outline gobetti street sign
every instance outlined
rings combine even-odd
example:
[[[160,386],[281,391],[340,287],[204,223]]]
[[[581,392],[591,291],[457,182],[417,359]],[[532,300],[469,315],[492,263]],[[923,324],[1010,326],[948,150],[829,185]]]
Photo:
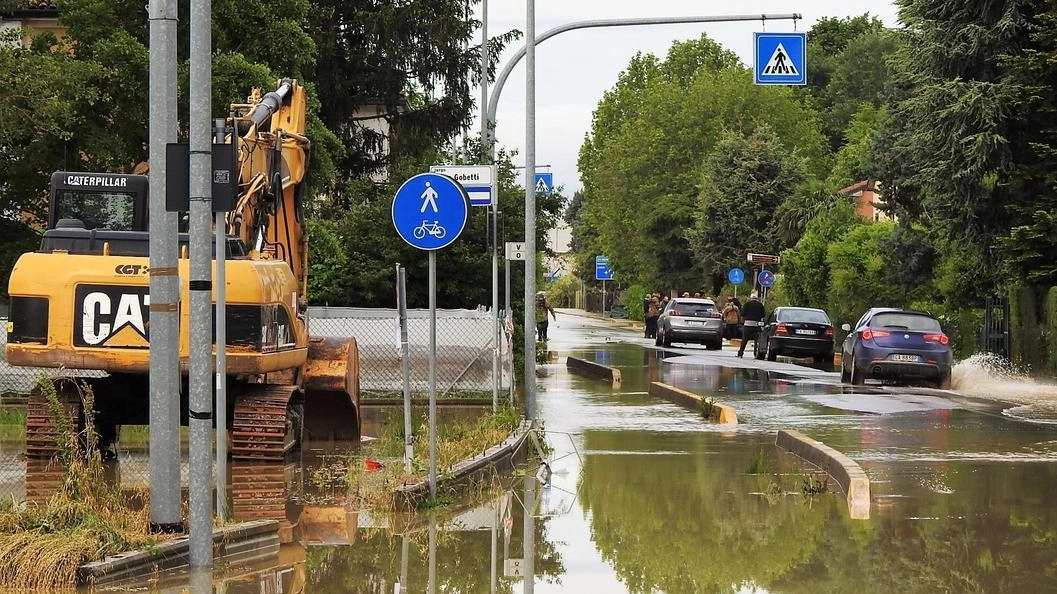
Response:
[[[776,264],[780,263],[780,257],[777,255],[768,254],[748,253],[747,258],[748,262],[753,263],[772,264]]]

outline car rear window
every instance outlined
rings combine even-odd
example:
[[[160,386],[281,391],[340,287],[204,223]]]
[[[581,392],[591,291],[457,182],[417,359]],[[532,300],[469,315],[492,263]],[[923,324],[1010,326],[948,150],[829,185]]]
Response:
[[[785,322],[795,322],[825,324],[831,324],[828,316],[822,311],[807,309],[782,309],[779,316],[779,320]]]
[[[941,332],[941,326],[937,320],[927,315],[898,312],[890,312],[878,314],[872,318],[868,325],[873,328],[891,328],[904,330],[928,332]]]
[[[706,303],[697,303],[675,302],[668,307],[672,313],[685,316],[700,316],[705,315],[716,310],[714,304]]]

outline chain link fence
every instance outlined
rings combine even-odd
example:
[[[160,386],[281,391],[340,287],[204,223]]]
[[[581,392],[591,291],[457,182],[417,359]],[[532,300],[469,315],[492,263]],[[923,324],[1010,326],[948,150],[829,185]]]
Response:
[[[361,389],[372,396],[401,395],[403,389],[398,314],[392,309],[338,308],[309,308],[309,328],[311,336],[336,337],[355,337],[359,346]],[[437,310],[437,392],[439,396],[477,392],[491,393],[493,384],[493,362],[496,342],[492,312],[484,309],[461,310]],[[410,386],[413,394],[428,393],[429,330],[429,310],[408,310],[408,337],[410,356]],[[27,396],[40,372],[54,374],[59,370],[9,365],[3,355],[7,332],[0,332],[0,396]],[[510,386],[510,368],[512,353],[507,324],[500,322],[501,388]],[[103,375],[94,370],[63,370],[64,374],[86,377]],[[6,329],[6,319],[0,318],[0,323]]]
[[[392,309],[334,308],[309,308],[309,335],[329,337],[355,336],[359,349],[361,390],[373,397],[401,396],[403,388],[398,312]],[[438,397],[477,392],[491,394],[493,385],[493,364],[496,341],[493,314],[487,309],[460,310],[437,310],[437,345],[436,372]],[[428,392],[429,330],[429,310],[408,310],[408,339],[410,355],[410,389],[413,394],[423,395]],[[511,345],[506,323],[500,322],[501,388],[510,384]]]

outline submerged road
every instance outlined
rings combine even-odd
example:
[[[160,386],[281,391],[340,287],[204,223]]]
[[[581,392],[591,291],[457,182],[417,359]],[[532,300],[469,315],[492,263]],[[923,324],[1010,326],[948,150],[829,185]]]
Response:
[[[1026,403],[1025,394],[1054,392],[1052,387],[1014,383],[982,395],[971,369],[954,372],[975,394],[876,386],[854,389],[840,385],[837,373],[784,360],[770,362],[735,358],[729,346],[718,352],[696,347],[659,349],[636,331],[574,311],[560,311],[550,330],[550,362],[537,368],[538,403],[552,475],[540,485],[533,466],[496,497],[473,497],[450,503],[437,513],[387,518],[356,510],[320,507],[308,497],[286,504],[303,506],[302,530],[312,524],[328,530],[283,549],[276,564],[216,578],[223,592],[268,592],[622,593],[830,593],[868,594],[958,592],[1019,594],[1057,591],[1057,457],[1057,426],[1015,418],[1007,401]],[[872,481],[871,519],[854,521],[838,488],[802,461],[773,447],[778,429],[796,429],[847,454],[863,466]],[[697,412],[648,395],[650,381],[668,383],[735,407],[740,425],[714,425]],[[569,355],[620,368],[624,380],[619,388],[568,372],[564,361]],[[301,473],[306,489],[326,468],[305,467]],[[277,469],[276,485],[289,481],[289,469]]]

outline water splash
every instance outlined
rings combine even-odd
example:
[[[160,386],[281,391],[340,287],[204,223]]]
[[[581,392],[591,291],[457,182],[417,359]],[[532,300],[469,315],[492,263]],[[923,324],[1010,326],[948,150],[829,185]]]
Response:
[[[1039,422],[1057,422],[1057,384],[1039,382],[1029,376],[1026,369],[1019,368],[1000,356],[988,353],[979,353],[957,363],[952,370],[952,388],[961,394],[978,398],[982,398],[1022,405],[1002,411],[1008,416]]]

